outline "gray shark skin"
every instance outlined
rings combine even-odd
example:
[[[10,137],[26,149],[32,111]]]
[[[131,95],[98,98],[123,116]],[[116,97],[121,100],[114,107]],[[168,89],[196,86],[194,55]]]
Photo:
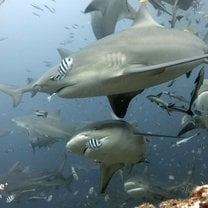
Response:
[[[2,198],[6,198],[11,195],[15,196],[14,201],[18,201],[23,197],[30,197],[35,196],[39,193],[43,192],[48,191],[53,188],[62,186],[66,188],[68,190],[70,190],[70,185],[73,179],[72,175],[66,178],[62,173],[64,169],[66,161],[66,156],[64,159],[56,170],[49,172],[48,170],[47,172],[30,170],[29,167],[21,167],[19,162],[15,163],[8,172],[7,174],[3,175],[1,175],[0,180],[0,184],[4,184],[4,188],[0,190],[0,195],[1,193]]]
[[[208,128],[208,79],[204,79],[202,84],[199,89],[198,92],[197,96],[193,103],[193,108],[192,110],[193,114],[191,118],[191,122],[187,123],[180,131],[178,134],[178,136],[180,136],[185,133],[190,131],[196,128]]]
[[[60,121],[60,111],[55,111],[47,114],[47,117],[40,117],[34,114],[18,117],[11,119],[20,127],[26,129],[31,140],[31,145],[34,151],[36,147],[42,148],[40,147],[47,147],[56,142],[61,141],[59,140],[68,141],[77,129],[77,128],[73,122],[67,121],[67,125]]]
[[[174,29],[165,28],[155,22],[148,12],[145,5],[141,4],[133,25],[126,30],[103,38],[84,48],[77,52],[68,54],[73,60],[73,64],[71,70],[67,72],[66,76],[60,80],[54,80],[51,78],[57,75],[58,65],[53,67],[47,71],[35,82],[22,88],[0,84],[0,90],[12,96],[14,102],[14,106],[18,105],[21,99],[22,94],[29,91],[43,92],[50,94],[55,94],[63,98],[76,98],[100,96],[110,96],[111,105],[116,113],[118,117],[125,117],[129,103],[134,96],[143,89],[163,83],[172,80],[181,75],[190,71],[197,66],[205,62],[208,55],[208,48],[205,42],[204,42],[192,33]],[[133,95],[129,97],[129,93]]]
[[[135,129],[131,125],[124,121],[118,120],[109,120],[105,121],[97,122],[85,127],[83,130],[73,136],[66,146],[67,150],[74,153],[79,154],[94,160],[99,161],[100,165],[101,177],[100,187],[101,189],[101,193],[104,193],[111,178],[114,173],[118,170],[127,165],[132,165],[136,163],[144,161],[146,152],[146,140],[144,136],[138,135]],[[91,138],[95,139],[101,143],[100,147],[96,149],[86,148],[86,145]]]
[[[130,197],[142,200],[149,202],[158,202],[164,200],[176,198],[181,197],[184,195],[183,190],[189,183],[188,181],[189,179],[177,185],[171,185],[171,186],[154,181],[151,180],[147,177],[143,177],[135,176],[137,177],[132,177],[128,179],[128,180],[124,182],[124,188],[127,193]]]
[[[128,4],[126,0],[104,0],[106,1],[98,0],[93,0],[86,8],[84,12],[85,13],[89,13],[90,11],[91,17],[91,23],[92,29],[96,38],[96,39],[100,39],[104,37],[113,33],[114,33],[115,28],[118,21],[124,18],[133,19],[135,19],[136,15],[136,10],[135,10]]]

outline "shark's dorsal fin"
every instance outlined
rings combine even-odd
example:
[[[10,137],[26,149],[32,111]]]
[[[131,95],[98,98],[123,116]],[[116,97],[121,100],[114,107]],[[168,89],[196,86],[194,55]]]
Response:
[[[162,26],[153,19],[153,18],[148,11],[145,4],[143,3],[142,2],[138,11],[135,19],[133,23],[133,27],[148,27],[155,26],[164,27]]]
[[[65,57],[71,56],[71,55],[73,52],[67,49],[63,48],[57,48],[58,52],[62,59],[67,58]]]
[[[114,164],[110,164],[100,163],[101,179],[101,184],[100,182],[101,189],[100,193],[104,193],[109,182],[113,174],[118,170],[124,166],[125,165],[120,163]]]
[[[52,112],[48,113],[47,117],[52,119],[59,120],[60,118],[60,110],[59,110]]]
[[[84,11],[84,13],[87,13],[98,10],[101,11],[101,12],[104,16],[109,3],[111,0],[93,0],[86,8]]]

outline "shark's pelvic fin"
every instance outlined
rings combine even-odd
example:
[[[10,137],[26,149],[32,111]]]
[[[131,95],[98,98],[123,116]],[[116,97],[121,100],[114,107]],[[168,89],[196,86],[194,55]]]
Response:
[[[101,191],[99,192],[104,193],[111,178],[114,173],[118,170],[124,166],[125,165],[120,163],[116,164],[112,164],[110,165],[108,164],[102,163],[100,164],[101,178]]]

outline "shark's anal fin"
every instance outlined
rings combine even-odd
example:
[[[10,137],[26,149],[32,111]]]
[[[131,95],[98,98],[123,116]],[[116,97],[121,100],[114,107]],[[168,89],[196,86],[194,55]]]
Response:
[[[123,118],[124,117],[126,113],[130,102],[135,96],[143,91],[144,90],[139,90],[139,91],[128,93],[119,94],[115,95],[109,95],[108,98],[110,104],[113,111],[119,118]]]
[[[124,166],[125,165],[120,163],[116,164],[110,164],[100,163],[101,180],[100,184],[101,188],[100,192],[103,193],[104,193],[111,178],[114,173],[118,170]]]

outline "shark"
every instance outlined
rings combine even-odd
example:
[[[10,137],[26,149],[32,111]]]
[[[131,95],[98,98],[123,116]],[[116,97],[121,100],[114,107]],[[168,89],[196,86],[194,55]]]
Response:
[[[27,92],[40,92],[49,94],[50,96],[55,95],[64,98],[77,98],[101,96],[107,96],[113,111],[118,117],[123,118],[126,114],[129,104],[133,98],[145,89],[174,79],[190,71],[202,63],[207,63],[208,51],[208,47],[206,43],[192,33],[174,28],[166,28],[162,26],[154,20],[148,11],[145,3],[141,3],[134,21],[133,25],[129,28],[120,32],[102,38],[76,52],[66,51],[61,52],[61,59],[70,58],[70,70],[64,70],[65,72],[61,79],[57,79],[60,74],[60,65],[63,65],[64,60],[59,64],[48,69],[40,78],[25,86],[19,87],[12,85],[0,84],[0,90],[13,98],[13,105],[17,106],[20,102],[23,94]]]
[[[47,116],[39,116],[34,113],[34,114],[17,117],[13,118],[12,121],[16,123],[18,127],[20,127],[27,130],[28,134],[30,138],[30,143],[34,152],[36,147],[47,147],[58,141],[62,140],[66,142],[67,142],[74,133],[78,128],[75,123],[71,121],[67,121],[67,124],[61,122],[60,117],[60,110],[59,110],[51,112],[47,112]]]
[[[186,188],[188,185],[191,191],[191,183],[189,182],[190,178],[179,184],[173,185],[164,184],[157,181],[158,182],[151,180],[146,176],[136,176],[130,178],[124,182],[124,188],[128,195],[133,198],[140,199],[144,200],[148,202],[152,201],[153,202],[158,202],[164,200],[178,198],[183,196],[189,193],[184,193],[185,186]]]
[[[147,143],[146,136],[155,137],[160,137],[177,138],[174,136],[149,133],[145,133],[141,132],[137,129],[131,124],[123,120],[104,120],[92,123],[86,126],[71,137],[71,139],[67,142],[66,147],[67,151],[84,156],[85,157],[99,162],[100,166],[100,171],[101,175],[100,180],[100,192],[104,193],[114,173],[123,168],[128,168],[132,169],[133,165],[138,163],[145,162],[146,155],[147,149]]]
[[[96,38],[96,39],[100,39],[104,37],[113,33],[114,33],[116,25],[118,21],[125,18],[134,20],[136,16],[136,10],[132,8],[132,6],[126,1],[128,0],[104,0],[106,1],[98,0],[93,0],[86,8],[83,13],[90,13],[91,15],[91,24],[93,32]]]
[[[192,96],[196,99],[193,101],[192,110],[191,121],[185,124],[178,134],[178,136],[180,136],[185,133],[197,128],[203,128],[207,129],[208,127],[208,97],[207,99],[208,93],[208,79],[203,79],[202,84],[197,84],[195,90],[192,91],[195,92],[191,94],[193,94]],[[197,83],[201,83],[200,78],[198,75],[199,82]],[[196,90],[199,86],[200,85],[200,87],[196,92]],[[200,76],[200,71],[199,74]],[[196,97],[195,95],[196,93]]]
[[[40,193],[45,192],[53,188],[60,187],[65,187],[69,192],[70,190],[70,185],[73,180],[73,178],[72,174],[68,177],[63,176],[63,172],[66,162],[66,155],[63,160],[55,170],[51,171],[44,171],[30,170],[29,166],[24,166],[26,167],[21,166],[20,162],[19,161],[14,164],[10,169],[7,174],[3,175],[1,175],[0,180],[1,187],[0,192],[1,197],[6,200],[7,203],[11,203],[13,201],[18,201],[22,198],[25,197],[29,199],[36,196]]]
[[[104,193],[111,178],[114,173],[123,167],[135,164],[144,161],[147,149],[146,139],[142,136],[140,134],[138,135],[132,125],[124,121],[118,120],[106,120],[104,121],[100,121],[90,124],[85,127],[71,138],[66,145],[67,151],[85,156],[86,157],[98,161],[100,164],[100,170],[101,174],[100,183],[100,192]],[[89,144],[94,142],[94,146]]]

